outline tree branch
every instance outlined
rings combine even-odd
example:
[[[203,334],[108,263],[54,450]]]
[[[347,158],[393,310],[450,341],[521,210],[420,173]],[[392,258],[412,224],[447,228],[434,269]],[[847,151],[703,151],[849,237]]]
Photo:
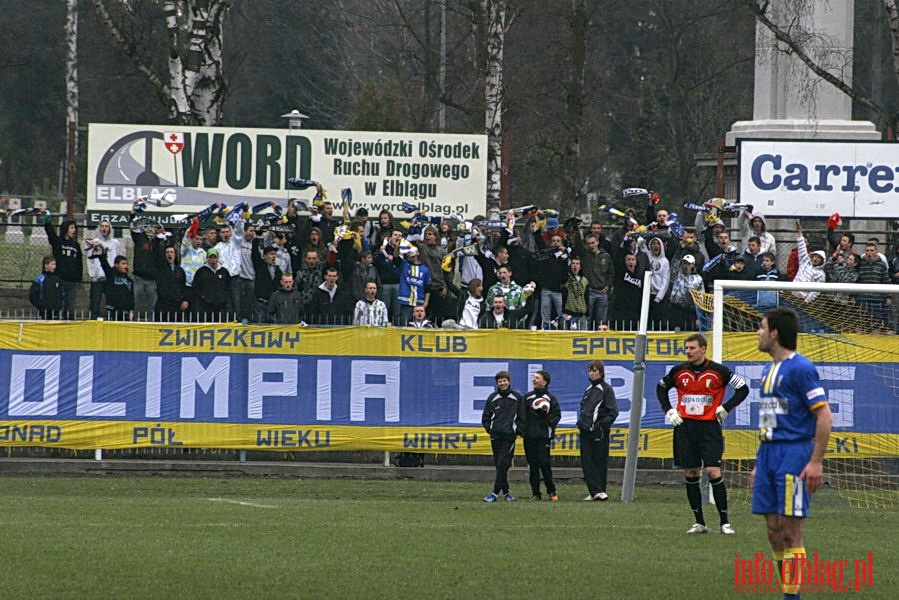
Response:
[[[115,42],[122,50],[136,69],[156,91],[158,95],[167,106],[170,101],[170,90],[149,67],[139,55],[134,45],[126,39],[113,20],[103,0],[93,0],[96,14]]]
[[[834,75],[823,68],[799,45],[791,35],[768,18],[766,11],[768,4],[767,0],[760,6],[756,0],[744,0],[744,3],[757,20],[773,33],[775,38],[787,46],[789,53],[793,54],[800,60],[816,75],[832,85],[855,101],[878,114],[887,125],[892,126],[894,118],[885,109],[870,98],[856,91],[841,78]]]

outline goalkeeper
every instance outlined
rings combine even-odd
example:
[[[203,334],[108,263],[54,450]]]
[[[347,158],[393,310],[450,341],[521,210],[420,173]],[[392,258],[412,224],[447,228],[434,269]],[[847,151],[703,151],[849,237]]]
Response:
[[[725,366],[707,359],[706,354],[708,342],[705,336],[697,333],[687,337],[685,341],[686,362],[672,368],[657,384],[657,398],[674,428],[674,459],[684,470],[686,492],[690,507],[694,514],[694,525],[686,532],[692,534],[708,532],[703,515],[700,482],[701,466],[705,467],[719,514],[721,534],[735,534],[729,521],[726,489],[721,471],[721,461],[724,443],[721,425],[731,411],[747,397],[749,389],[744,379]],[[672,408],[668,393],[673,387],[677,393],[677,406]],[[734,390],[729,399],[724,403],[725,390],[729,384]]]

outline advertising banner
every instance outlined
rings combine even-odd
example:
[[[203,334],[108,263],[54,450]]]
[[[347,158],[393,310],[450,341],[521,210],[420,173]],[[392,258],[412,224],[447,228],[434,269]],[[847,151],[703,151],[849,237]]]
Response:
[[[550,389],[559,399],[563,415],[555,444],[557,454],[578,454],[576,418],[584,387],[587,360],[599,358],[606,362],[606,378],[614,388],[620,411],[612,438],[613,454],[625,451],[633,385],[633,355],[630,335],[497,331],[454,332],[367,328],[309,329],[274,327],[87,323],[0,323],[0,444],[45,445],[78,448],[116,448],[150,446],[208,447],[275,450],[379,450],[490,454],[489,439],[480,425],[485,398],[494,390],[494,373],[509,370],[514,388],[526,393],[535,370],[548,370],[552,377]],[[834,414],[835,452],[877,454],[882,435],[899,433],[899,413],[890,409],[893,363],[851,363],[818,363]],[[683,360],[681,335],[652,335],[646,371],[646,395],[641,416],[643,457],[671,457],[671,432],[655,394],[655,384],[673,366]],[[727,365],[750,381],[751,395],[728,419],[729,434],[753,440],[758,426],[757,401],[762,362],[734,360]],[[755,449],[753,442],[739,446]]]
[[[348,188],[352,191],[351,211],[364,206],[372,217],[384,209],[402,217],[401,203],[416,204],[430,215],[445,216],[456,212],[467,218],[486,213],[486,167],[487,139],[485,135],[337,131],[106,124],[89,125],[88,154],[87,210],[91,224],[105,218],[122,222],[136,197],[167,192],[176,203],[164,209],[152,208],[153,215],[195,213],[217,201],[230,206],[246,200],[251,206],[269,200],[284,206],[290,198],[298,198],[310,204],[316,188],[302,190],[290,185],[287,180],[295,178],[320,182],[329,193],[328,199],[339,206],[341,189]]]
[[[838,211],[842,217],[895,218],[899,213],[899,147],[896,143],[805,140],[740,140],[738,152],[739,168],[739,201],[753,204],[757,210],[768,216],[826,216]]]

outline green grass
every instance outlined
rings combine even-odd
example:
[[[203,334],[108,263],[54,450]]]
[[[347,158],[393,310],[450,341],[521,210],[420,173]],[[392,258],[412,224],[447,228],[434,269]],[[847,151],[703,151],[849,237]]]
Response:
[[[686,536],[691,519],[681,487],[638,488],[637,502],[625,506],[614,489],[609,503],[585,503],[583,486],[563,485],[559,490],[561,502],[482,503],[490,484],[262,479],[58,477],[5,477],[0,480],[0,598],[188,598],[192,599],[269,598],[647,598],[697,599],[732,596],[734,553],[747,557],[768,549],[763,523],[741,502],[731,510],[737,536]],[[864,590],[864,598],[894,598],[899,587],[896,512],[850,509],[834,498],[823,497],[807,526],[806,547],[826,558],[854,560],[874,551],[874,587]],[[837,593],[817,593],[812,598],[838,597]],[[772,594],[753,594],[749,597],[780,597]],[[512,489],[524,498],[525,488]]]

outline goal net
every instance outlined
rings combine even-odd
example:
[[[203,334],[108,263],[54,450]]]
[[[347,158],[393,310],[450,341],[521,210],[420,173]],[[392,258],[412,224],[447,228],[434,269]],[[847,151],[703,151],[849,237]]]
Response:
[[[833,429],[825,461],[825,488],[815,496],[823,500],[830,498],[856,507],[893,508],[899,505],[899,347],[892,303],[899,301],[899,287],[886,285],[739,281],[716,281],[714,294],[693,293],[702,330],[711,331],[713,359],[724,363],[747,380],[751,389],[749,396],[727,419],[725,461],[729,479],[737,479],[733,488],[743,490],[748,501],[748,478],[757,448],[759,381],[763,367],[771,358],[758,350],[756,332],[764,312],[776,306],[793,308],[800,317],[800,332],[797,351],[807,356],[816,365],[833,414]]]

